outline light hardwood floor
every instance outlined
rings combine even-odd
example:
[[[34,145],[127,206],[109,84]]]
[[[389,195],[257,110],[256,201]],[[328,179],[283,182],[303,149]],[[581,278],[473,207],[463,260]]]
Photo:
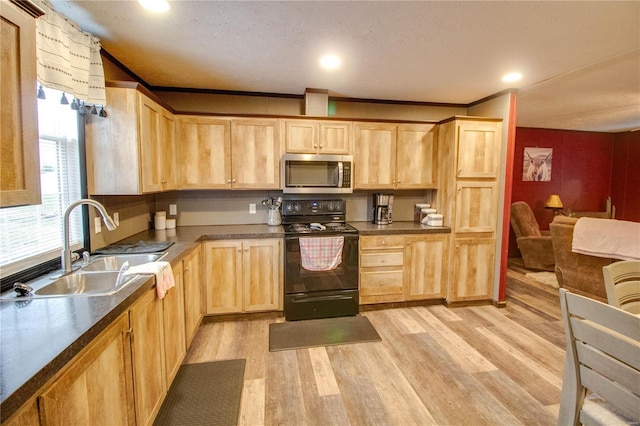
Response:
[[[558,412],[565,350],[557,289],[538,284],[523,276],[516,268],[508,271],[507,307],[499,309],[492,306],[448,308],[440,305],[380,310],[364,312],[382,337],[382,342],[366,343],[278,352],[268,351],[268,324],[283,318],[206,323],[201,326],[185,361],[191,363],[240,358],[247,360],[239,423],[245,425],[516,425],[556,425]]]

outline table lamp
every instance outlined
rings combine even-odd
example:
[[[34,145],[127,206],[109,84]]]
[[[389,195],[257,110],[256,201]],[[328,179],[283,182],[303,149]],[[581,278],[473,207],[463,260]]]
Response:
[[[554,195],[550,195],[545,204],[545,208],[553,210],[553,216],[558,215],[559,211],[563,209],[563,205],[561,200],[560,199],[559,195],[553,194]]]

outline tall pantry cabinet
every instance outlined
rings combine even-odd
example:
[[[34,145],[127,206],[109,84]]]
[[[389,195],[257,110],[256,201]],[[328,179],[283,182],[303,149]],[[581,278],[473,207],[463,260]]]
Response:
[[[449,293],[447,298],[449,302],[467,302],[491,300],[493,293],[494,269],[498,203],[498,188],[497,184],[501,145],[501,119],[484,119],[476,117],[454,117],[440,125],[439,134],[439,177],[440,189],[437,196],[437,207],[444,216],[445,221],[444,225],[452,227],[452,237],[449,262]]]

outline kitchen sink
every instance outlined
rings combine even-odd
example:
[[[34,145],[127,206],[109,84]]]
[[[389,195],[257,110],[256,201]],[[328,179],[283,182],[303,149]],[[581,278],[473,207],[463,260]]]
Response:
[[[119,272],[116,271],[112,272],[88,273],[77,272],[69,275],[63,276],[33,292],[34,296],[46,296],[83,295],[87,296],[110,295],[115,293],[125,287],[138,276],[135,275],[123,276],[120,284],[116,286],[118,278]]]
[[[96,257],[87,265],[82,267],[81,271],[87,272],[102,271],[119,271],[122,266],[125,262],[129,262],[129,267],[156,261],[160,260],[168,253],[164,252],[163,253],[141,254],[132,254],[112,255]]]

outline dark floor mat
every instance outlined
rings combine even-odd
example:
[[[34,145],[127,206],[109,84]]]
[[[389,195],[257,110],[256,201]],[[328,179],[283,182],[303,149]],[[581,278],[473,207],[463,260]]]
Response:
[[[355,343],[380,341],[381,338],[366,316],[352,316],[344,317],[310,320],[279,323],[273,323],[269,325],[269,351],[278,351],[311,347],[326,346]]]
[[[241,359],[191,364],[185,364],[181,366],[153,425],[173,426],[236,425],[238,420],[245,367],[245,359]]]

